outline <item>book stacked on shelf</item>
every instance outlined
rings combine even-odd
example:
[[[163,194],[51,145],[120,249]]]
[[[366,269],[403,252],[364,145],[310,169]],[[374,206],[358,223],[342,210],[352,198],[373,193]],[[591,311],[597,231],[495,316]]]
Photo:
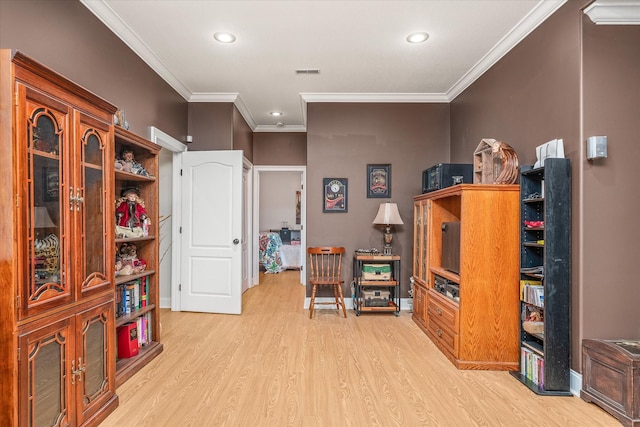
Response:
[[[152,320],[151,313],[146,313],[134,320],[136,321],[129,322],[117,328],[118,359],[133,357],[138,354],[139,349],[152,342]]]
[[[534,280],[520,280],[520,297],[521,301],[541,307],[544,307],[544,287],[542,281]]]
[[[544,388],[544,358],[537,354],[533,351],[522,346],[521,351],[521,374],[540,388]]]
[[[148,298],[148,278],[145,276],[126,283],[117,285],[116,292],[116,317],[120,317],[124,315],[132,313],[142,308],[147,306]]]

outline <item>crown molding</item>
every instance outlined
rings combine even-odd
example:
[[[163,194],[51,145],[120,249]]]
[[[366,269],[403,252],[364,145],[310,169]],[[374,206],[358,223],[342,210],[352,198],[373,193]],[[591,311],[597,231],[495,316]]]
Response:
[[[79,0],[88,9],[148,65],[164,80],[186,100],[192,96],[191,91],[186,88],[182,83],[165,65],[153,52],[119,17],[103,0]]]
[[[279,127],[275,125],[257,125],[253,131],[256,132],[284,133],[289,132],[306,132],[307,130],[305,125],[285,125]]]
[[[215,102],[226,103],[233,103],[236,107],[250,128],[255,131],[257,125],[249,110],[238,93],[193,93],[186,101],[196,103],[201,102],[203,103],[208,102],[217,103]]]
[[[367,103],[433,103],[448,102],[449,100],[445,94],[413,93],[301,93],[300,95],[304,105],[310,102]]]
[[[308,93],[300,93],[303,125],[287,125],[283,127],[257,125],[238,93],[192,93],[165,65],[153,52],[118,16],[104,0],[79,0],[87,8],[164,80],[188,102],[233,102],[253,132],[305,132],[307,120],[307,102],[398,103],[447,103],[453,100],[516,45],[568,0],[543,0],[507,34],[500,42],[445,93]],[[623,5],[629,10],[637,14],[639,0],[598,0],[586,10],[599,7],[600,3]]]
[[[589,16],[592,22],[598,25],[640,25],[640,0],[597,0],[584,9],[584,13]]]
[[[554,0],[552,1],[541,1],[532,11],[513,27],[511,31],[504,37],[460,79],[452,86],[446,94],[449,101],[453,100],[488,70],[543,22],[564,4],[568,0]]]

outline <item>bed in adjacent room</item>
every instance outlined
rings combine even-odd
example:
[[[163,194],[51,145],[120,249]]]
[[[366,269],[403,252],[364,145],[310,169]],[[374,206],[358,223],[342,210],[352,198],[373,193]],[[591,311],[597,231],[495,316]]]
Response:
[[[300,240],[291,239],[289,244],[284,244],[279,232],[259,232],[259,260],[260,264],[264,269],[266,273],[277,273],[289,269],[300,269],[301,265],[301,252]]]

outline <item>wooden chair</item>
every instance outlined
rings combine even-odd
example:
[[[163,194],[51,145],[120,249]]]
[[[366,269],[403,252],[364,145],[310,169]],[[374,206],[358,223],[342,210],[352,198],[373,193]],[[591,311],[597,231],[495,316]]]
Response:
[[[345,247],[311,247],[306,250],[309,255],[310,281],[313,287],[310,305],[310,318],[312,318],[314,308],[314,304],[326,304],[333,305],[335,302],[315,302],[318,286],[332,286],[334,295],[336,308],[339,310],[341,305],[345,319],[347,317],[342,290],[341,269],[342,257],[345,252]]]

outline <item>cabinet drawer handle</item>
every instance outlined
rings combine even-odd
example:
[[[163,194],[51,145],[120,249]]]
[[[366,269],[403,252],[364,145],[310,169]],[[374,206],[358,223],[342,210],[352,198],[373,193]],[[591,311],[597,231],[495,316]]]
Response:
[[[437,310],[437,314],[441,316],[442,314],[442,309],[439,307],[437,307],[436,312]]]
[[[442,337],[442,330],[440,329],[438,329],[437,332],[438,337]]]

